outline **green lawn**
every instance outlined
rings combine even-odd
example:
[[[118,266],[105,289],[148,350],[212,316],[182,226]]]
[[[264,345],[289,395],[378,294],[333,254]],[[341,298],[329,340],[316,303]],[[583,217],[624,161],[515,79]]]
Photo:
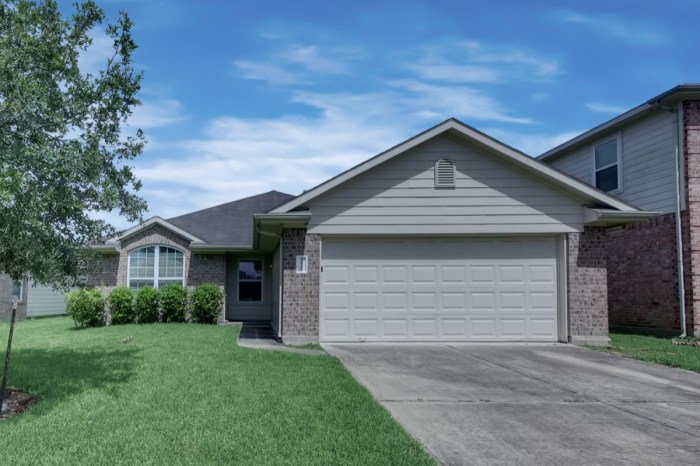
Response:
[[[610,333],[610,345],[606,347],[597,347],[596,349],[619,354],[633,358],[697,372],[700,372],[700,347],[682,346],[673,345],[670,338],[660,338],[651,336],[620,333]]]
[[[329,356],[314,356],[240,348],[235,345],[239,327],[184,324],[135,325],[76,330],[68,317],[25,321],[16,326],[12,358],[11,385],[36,395],[40,402],[22,415],[0,423],[0,465],[40,464],[252,464],[358,464],[434,464],[433,460],[344,369],[338,360]],[[3,352],[9,325],[0,325]]]

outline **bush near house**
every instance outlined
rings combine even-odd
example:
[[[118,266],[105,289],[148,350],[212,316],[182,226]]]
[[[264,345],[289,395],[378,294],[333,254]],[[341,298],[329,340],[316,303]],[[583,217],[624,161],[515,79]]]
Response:
[[[225,293],[216,285],[211,283],[207,283],[196,287],[191,294],[191,311],[192,321],[200,323],[216,323],[223,307]]]
[[[158,289],[158,294],[160,302],[161,312],[161,318],[162,322],[184,322],[187,316],[188,294],[187,289],[178,284],[171,284],[163,286]]]
[[[138,323],[152,323],[158,321],[159,313],[159,297],[158,292],[155,288],[147,286],[147,287],[142,288],[136,293],[134,306],[136,317]]]
[[[73,320],[77,327],[83,327],[98,326],[104,324],[104,309],[105,301],[101,291],[94,289],[81,289],[71,291],[66,298],[66,312]]]
[[[136,314],[134,304],[134,293],[130,288],[124,287],[120,287],[112,290],[108,298],[109,307],[111,319],[111,324],[121,324],[134,323],[136,320]]]

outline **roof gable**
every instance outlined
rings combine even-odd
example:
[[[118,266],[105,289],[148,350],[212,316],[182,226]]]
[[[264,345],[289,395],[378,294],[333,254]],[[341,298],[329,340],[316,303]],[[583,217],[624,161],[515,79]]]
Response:
[[[104,243],[107,245],[115,244],[124,240],[154,225],[159,225],[189,240],[193,243],[205,243],[202,239],[182,229],[158,216],[154,216],[146,221],[127,230],[120,235],[109,239]]]
[[[273,213],[286,213],[303,206],[314,199],[339,186],[425,142],[444,134],[448,134],[463,139],[487,151],[498,160],[510,164],[562,189],[575,197],[589,200],[589,202],[602,204],[623,211],[639,211],[635,207],[571,177],[517,150],[498,141],[455,119],[449,119],[372,158],[321,184],[271,211]]]

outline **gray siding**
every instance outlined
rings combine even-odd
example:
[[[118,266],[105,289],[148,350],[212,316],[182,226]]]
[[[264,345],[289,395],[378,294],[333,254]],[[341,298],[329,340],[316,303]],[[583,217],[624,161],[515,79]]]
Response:
[[[623,180],[622,191],[617,196],[640,209],[668,213],[675,211],[675,167],[674,163],[675,149],[675,116],[672,112],[658,111],[630,124],[620,132],[622,147],[622,168]],[[547,160],[553,167],[592,185],[593,160],[593,146],[616,133],[612,133],[595,140],[590,144],[565,152],[553,159]]]
[[[65,298],[66,294],[59,291],[54,291],[51,286],[37,285],[28,287],[27,294],[27,316],[32,317],[65,314],[66,310]]]
[[[497,156],[447,136],[443,136],[424,143],[314,200],[309,204],[312,214],[308,232],[318,234],[434,234],[505,233],[560,233],[581,231],[583,222],[581,202],[538,179],[509,165]],[[441,158],[448,158],[456,165],[456,189],[435,189],[434,184],[434,163]]]

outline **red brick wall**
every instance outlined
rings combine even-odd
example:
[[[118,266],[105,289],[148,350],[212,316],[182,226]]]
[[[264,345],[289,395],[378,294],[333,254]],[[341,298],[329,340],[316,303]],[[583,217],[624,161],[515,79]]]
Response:
[[[689,220],[688,238],[690,269],[690,281],[686,283],[692,304],[687,317],[687,331],[696,335],[700,334],[700,313],[691,312],[695,309],[700,309],[700,101],[684,101],[683,106],[683,148],[685,157],[687,201]]]
[[[654,330],[666,333],[678,333],[680,328],[679,321],[677,260],[675,214],[664,215],[618,230],[611,230],[606,233],[607,238],[609,307],[610,327],[617,328]],[[692,304],[688,298],[686,306],[688,314],[692,312]],[[687,283],[690,277],[689,270],[686,265]]]

